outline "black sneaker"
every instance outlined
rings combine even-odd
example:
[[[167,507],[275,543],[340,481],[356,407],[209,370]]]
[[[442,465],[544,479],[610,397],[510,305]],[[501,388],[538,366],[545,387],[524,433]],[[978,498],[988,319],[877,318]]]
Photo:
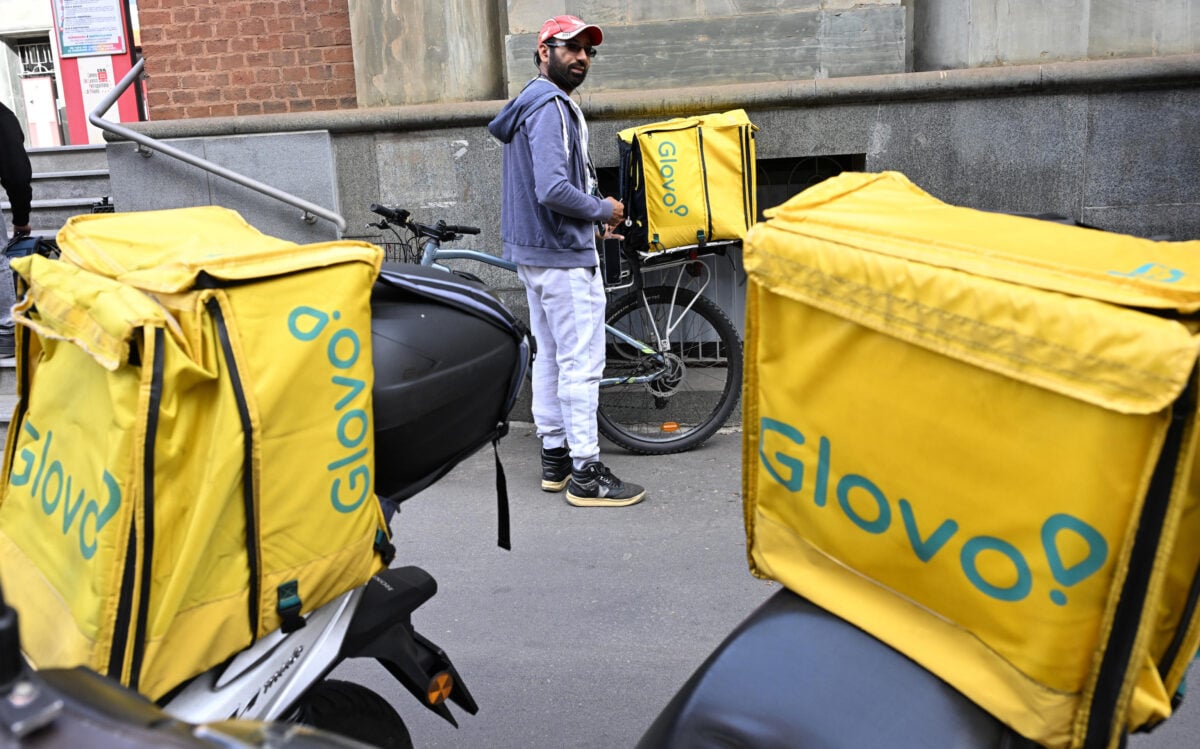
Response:
[[[566,497],[568,503],[580,507],[593,507],[608,506],[619,507],[639,503],[645,496],[645,489],[638,485],[622,481],[600,462],[596,461],[587,464],[582,470],[573,470],[568,485]]]
[[[0,359],[5,359],[15,357],[15,334],[11,332],[0,332]]]
[[[572,472],[572,460],[567,446],[562,447],[548,450],[543,447],[541,453],[542,478],[541,487],[544,492],[560,492],[567,484]]]

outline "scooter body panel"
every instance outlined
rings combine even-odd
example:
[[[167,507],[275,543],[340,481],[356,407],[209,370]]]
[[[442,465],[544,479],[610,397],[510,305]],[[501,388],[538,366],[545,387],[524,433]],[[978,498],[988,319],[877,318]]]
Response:
[[[286,635],[277,632],[263,638],[225,665],[199,675],[162,706],[168,713],[182,720],[198,723],[234,718],[243,718],[266,721],[280,719],[307,689],[326,675],[340,661],[342,645],[364,589],[356,588],[310,613],[306,618],[306,625]]]

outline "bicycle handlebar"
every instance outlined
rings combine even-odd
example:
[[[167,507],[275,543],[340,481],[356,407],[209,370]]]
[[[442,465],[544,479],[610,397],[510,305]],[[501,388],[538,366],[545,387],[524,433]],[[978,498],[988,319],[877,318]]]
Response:
[[[481,229],[472,226],[447,224],[440,219],[435,225],[427,225],[419,223],[411,219],[411,215],[406,209],[392,208],[378,204],[371,204],[370,210],[385,219],[405,227],[419,235],[440,241],[447,241],[455,239],[464,234],[478,235]]]
[[[406,210],[400,209],[395,209],[377,204],[371,204],[370,208],[371,212],[402,225],[406,224],[410,214]]]

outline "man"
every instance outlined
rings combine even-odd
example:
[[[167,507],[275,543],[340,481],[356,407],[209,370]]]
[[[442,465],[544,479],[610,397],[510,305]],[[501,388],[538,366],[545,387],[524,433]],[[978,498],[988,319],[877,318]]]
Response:
[[[539,350],[533,366],[533,416],[542,445],[542,489],[553,493],[567,487],[566,500],[577,507],[626,506],[642,501],[646,491],[640,486],[620,480],[599,460],[597,405],[605,352],[604,329],[605,296],[598,268],[597,224],[611,231],[625,216],[622,202],[595,195],[595,174],[588,155],[588,127],[580,109],[568,95],[584,81],[604,35],[600,28],[568,15],[547,19],[539,33],[535,61],[539,72],[489,125],[489,131],[504,144],[502,208],[503,257],[514,261],[527,291],[531,326]]]
[[[24,145],[24,133],[14,113],[0,102],[0,183],[7,195],[11,206],[13,225],[13,236],[28,235],[31,231],[30,221],[32,168]],[[7,256],[0,252],[0,358],[12,357],[15,353],[14,324],[11,311],[15,300],[15,290]],[[3,238],[6,245],[9,236],[6,222],[0,217],[0,223],[5,223]]]

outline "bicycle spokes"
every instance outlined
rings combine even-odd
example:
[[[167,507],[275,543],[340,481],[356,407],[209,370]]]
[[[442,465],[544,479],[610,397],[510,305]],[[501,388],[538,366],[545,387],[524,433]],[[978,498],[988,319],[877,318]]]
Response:
[[[725,421],[737,400],[741,375],[741,347],[735,329],[723,312],[711,301],[677,285],[652,287],[633,292],[609,306],[605,373],[601,385],[599,415],[601,432],[610,440],[633,451],[660,454],[690,449],[712,435]]]

